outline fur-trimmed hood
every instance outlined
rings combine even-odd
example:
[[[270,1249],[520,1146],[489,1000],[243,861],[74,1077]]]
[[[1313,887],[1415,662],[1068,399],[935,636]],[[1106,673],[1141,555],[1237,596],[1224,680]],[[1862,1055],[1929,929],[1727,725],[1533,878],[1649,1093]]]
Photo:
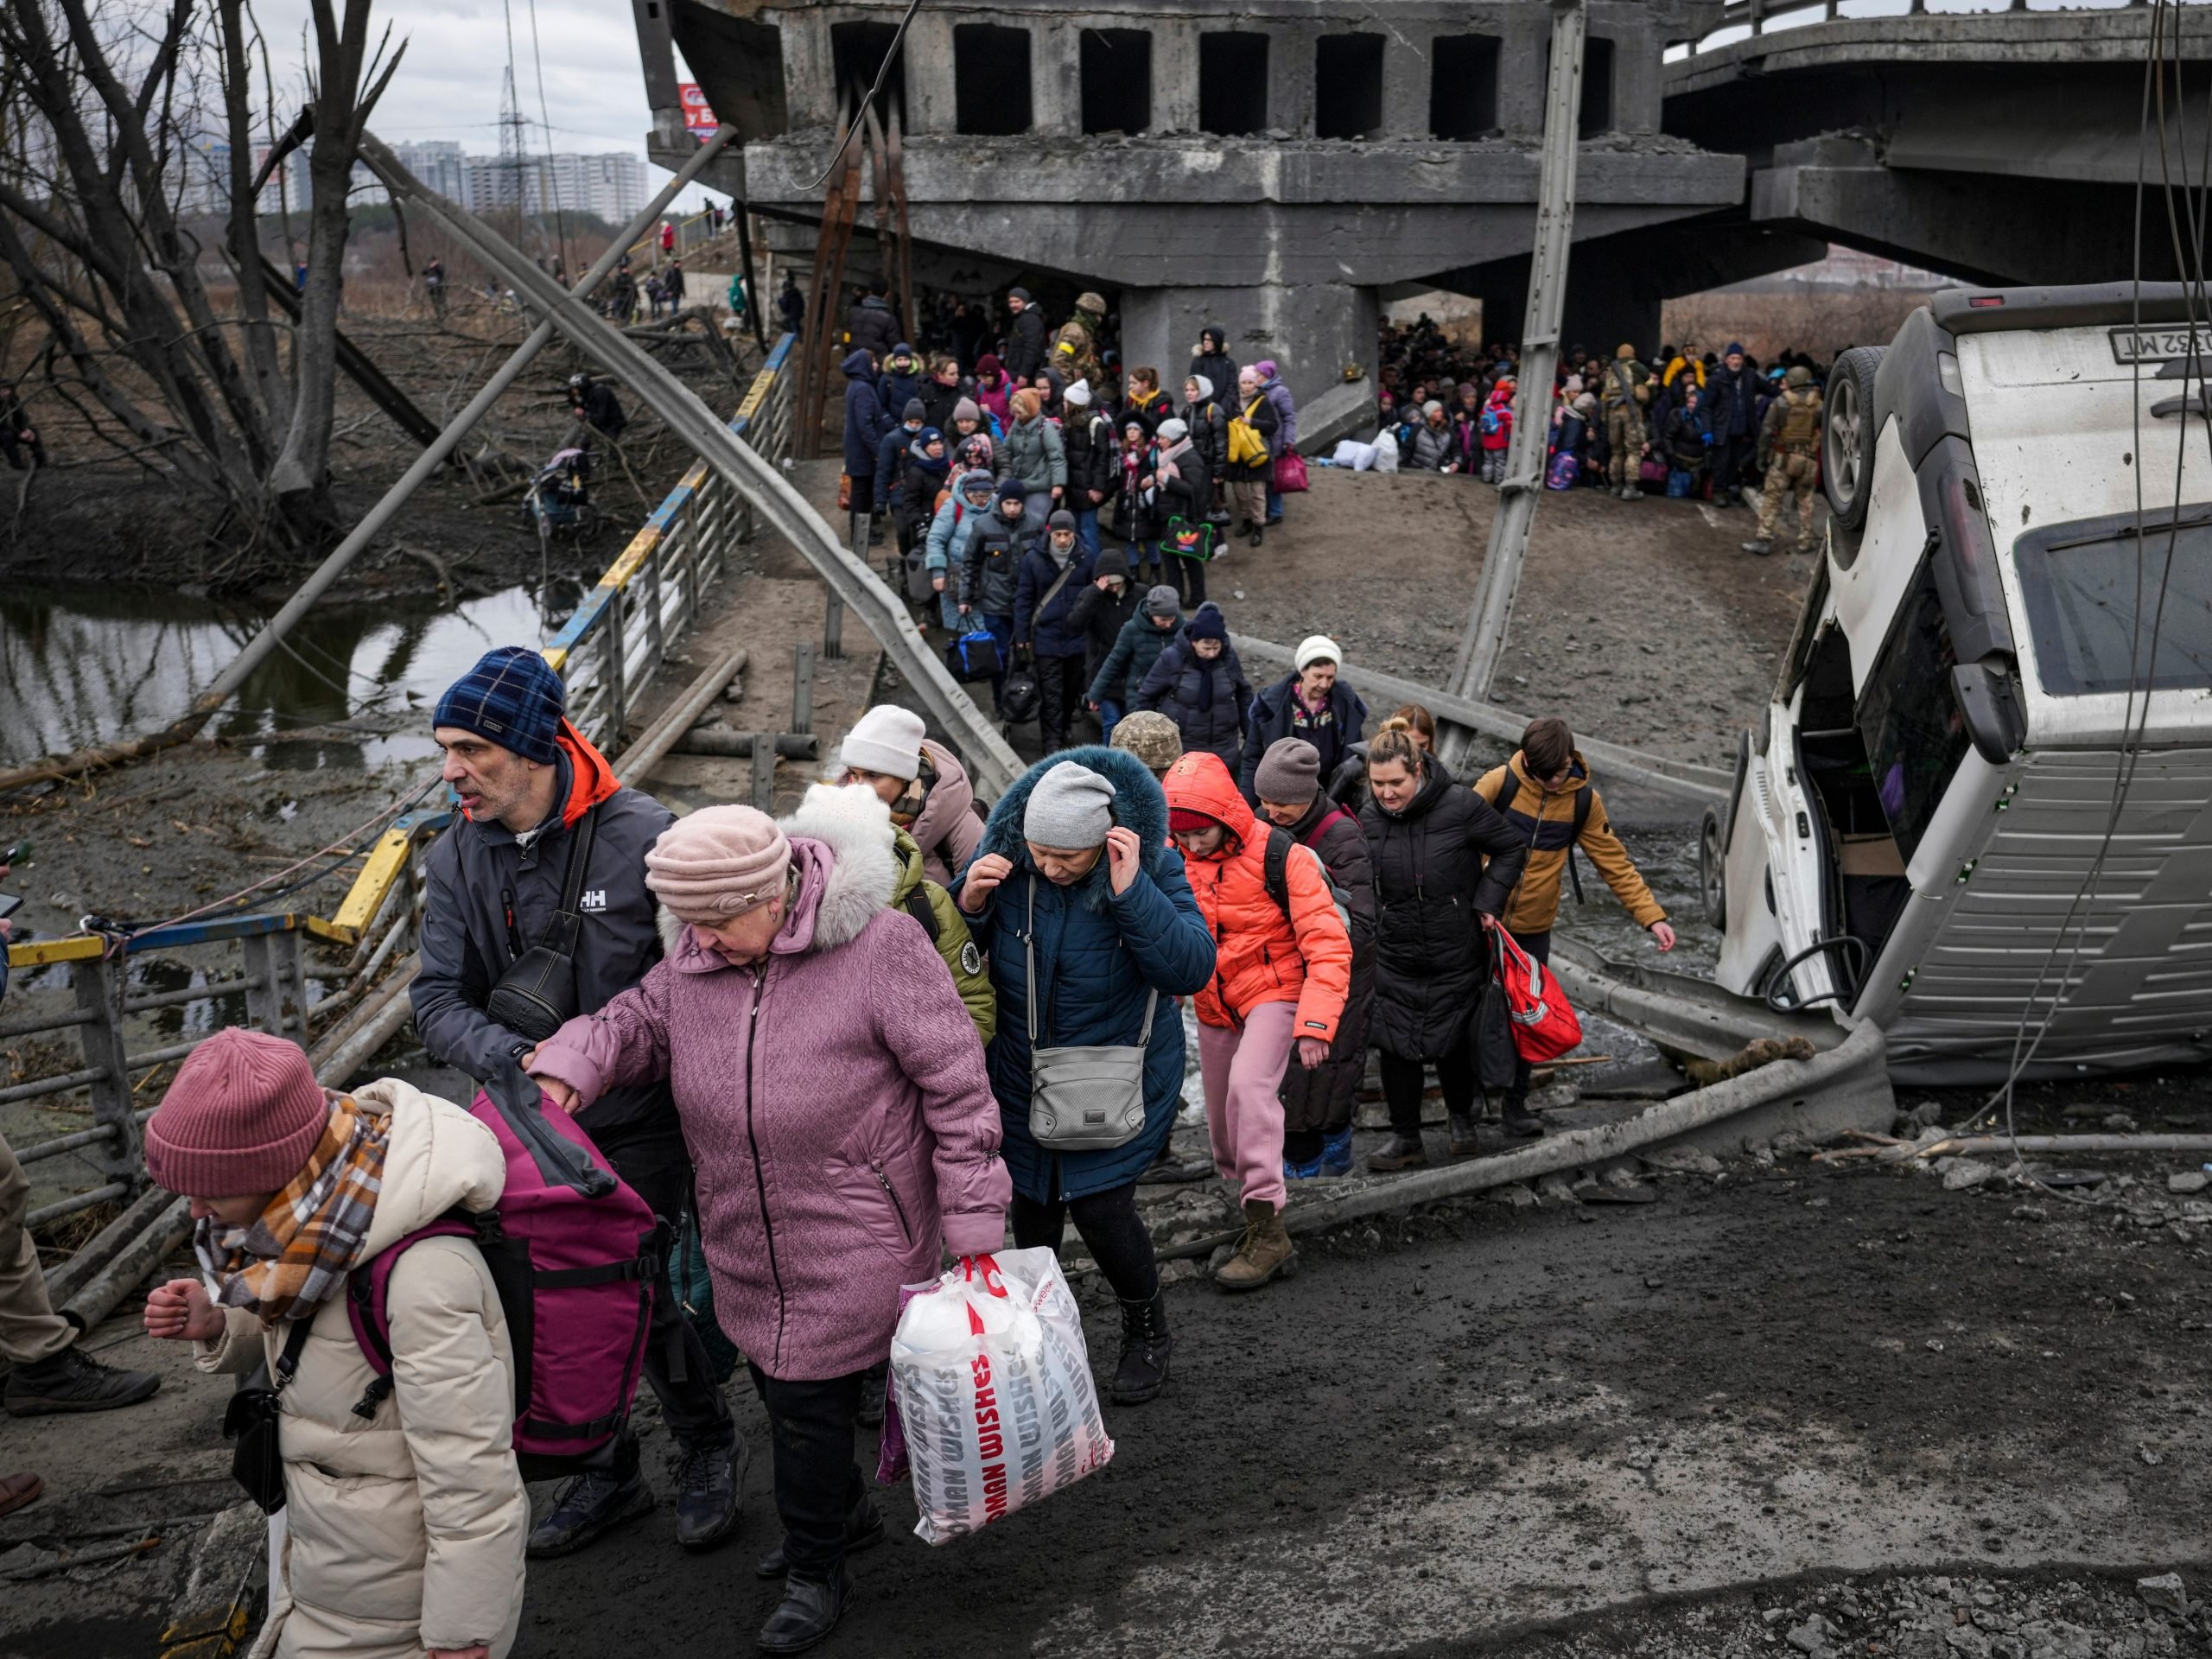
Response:
[[[817,952],[848,944],[893,900],[902,873],[887,806],[868,786],[818,785],[810,787],[798,810],[779,821],[792,846],[793,867],[800,874],[800,893],[771,950],[777,954]],[[690,928],[661,906],[658,919],[664,949],[679,972],[709,972],[726,965],[717,954],[701,945]]]
[[[1018,869],[1032,868],[1021,826],[1030,794],[1043,774],[1064,761],[1072,761],[1105,778],[1116,790],[1112,809],[1115,823],[1135,830],[1141,844],[1142,867],[1155,874],[1167,845],[1167,805],[1159,783],[1141,761],[1124,750],[1089,744],[1054,753],[1032,766],[995,804],[986,823],[977,855],[996,853],[1009,859]],[[1078,886],[1085,906],[1103,912],[1109,897],[1107,862],[1103,857]]]

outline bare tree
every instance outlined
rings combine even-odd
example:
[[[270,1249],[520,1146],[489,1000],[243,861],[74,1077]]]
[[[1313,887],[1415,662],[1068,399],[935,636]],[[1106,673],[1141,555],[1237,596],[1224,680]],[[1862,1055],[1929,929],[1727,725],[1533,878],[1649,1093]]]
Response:
[[[336,321],[346,226],[346,197],[360,131],[400,60],[386,36],[370,52],[370,0],[346,0],[342,24],[327,0],[315,0],[313,200],[303,315],[296,327],[270,315],[251,195],[253,116],[242,0],[219,0],[213,40],[195,23],[194,0],[168,0],[162,13],[101,14],[91,0],[0,0],[0,100],[16,142],[0,162],[0,259],[50,335],[47,373],[72,379],[140,451],[153,450],[180,480],[219,496],[250,537],[304,549],[325,541],[338,525],[328,474]],[[230,149],[226,251],[238,281],[235,303],[219,311],[200,271],[201,246],[181,213],[194,128],[214,124],[204,105],[217,97]],[[291,337],[289,366],[279,339]]]

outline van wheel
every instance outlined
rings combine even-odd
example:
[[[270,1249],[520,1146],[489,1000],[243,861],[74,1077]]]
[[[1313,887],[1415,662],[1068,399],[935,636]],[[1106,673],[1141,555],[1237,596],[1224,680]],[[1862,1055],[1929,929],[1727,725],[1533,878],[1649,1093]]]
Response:
[[[1834,363],[1827,383],[1822,430],[1821,472],[1824,490],[1836,522],[1853,531],[1864,526],[1869,509],[1876,438],[1874,384],[1883,350],[1878,347],[1854,347],[1844,353]]]
[[[1717,930],[1726,929],[1726,882],[1720,822],[1717,810],[1707,808],[1701,823],[1699,840],[1699,872],[1703,910],[1707,921]]]

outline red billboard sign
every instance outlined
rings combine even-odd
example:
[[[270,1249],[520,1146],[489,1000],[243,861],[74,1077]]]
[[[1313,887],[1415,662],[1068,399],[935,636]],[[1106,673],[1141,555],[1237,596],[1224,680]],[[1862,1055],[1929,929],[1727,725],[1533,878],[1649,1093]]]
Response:
[[[679,100],[687,130],[702,139],[715,132],[720,124],[709,106],[701,86],[695,83],[683,83],[678,86]]]

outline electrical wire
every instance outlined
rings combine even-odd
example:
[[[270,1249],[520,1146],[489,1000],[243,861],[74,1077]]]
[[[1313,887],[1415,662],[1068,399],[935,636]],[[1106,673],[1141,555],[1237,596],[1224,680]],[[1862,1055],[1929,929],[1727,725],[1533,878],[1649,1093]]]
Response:
[[[545,90],[535,0],[527,0],[536,77],[541,104],[541,118],[545,130],[547,175],[556,219],[559,266],[568,272],[569,247],[554,155],[550,106]]]
[[[919,6],[920,0],[911,0],[880,66],[875,81],[855,113],[842,142],[817,177],[801,188],[804,192],[817,189],[828,180],[863,124],[867,112],[884,86],[893,63],[898,60],[905,35]]]

